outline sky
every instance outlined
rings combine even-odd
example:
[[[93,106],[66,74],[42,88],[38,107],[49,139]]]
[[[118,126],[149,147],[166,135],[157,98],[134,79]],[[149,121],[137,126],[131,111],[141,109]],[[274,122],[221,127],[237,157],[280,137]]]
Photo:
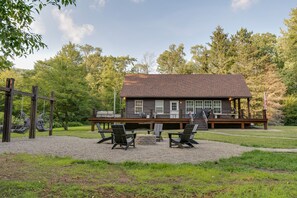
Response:
[[[47,43],[47,48],[37,51],[33,54],[26,57],[16,58],[13,60],[15,68],[34,69],[34,63],[39,60],[46,60],[55,56],[62,46],[70,42],[81,45],[88,44],[92,46],[102,48],[103,55],[122,56],[129,56],[137,59],[138,62],[142,62],[144,54],[148,53],[156,58],[163,52],[168,49],[171,44],[184,44],[187,59],[191,59],[190,48],[198,44],[206,45],[210,41],[210,37],[215,28],[219,25],[223,28],[225,33],[234,34],[241,28],[246,28],[254,33],[264,33],[269,32],[281,37],[281,29],[286,29],[284,23],[284,19],[288,19],[292,8],[297,8],[297,0],[77,0],[77,6],[68,6],[59,10],[57,8],[50,6],[45,7],[39,15],[35,15],[35,20],[31,26],[33,32],[43,35],[43,42]]]

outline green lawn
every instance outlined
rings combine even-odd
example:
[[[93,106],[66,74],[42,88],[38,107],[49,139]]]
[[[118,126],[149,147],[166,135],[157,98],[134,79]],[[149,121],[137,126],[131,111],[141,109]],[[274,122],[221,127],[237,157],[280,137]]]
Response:
[[[199,164],[184,164],[176,165],[172,164],[140,163],[129,162],[121,163],[111,163],[103,161],[86,161],[67,158],[22,154],[0,154],[1,169],[0,174],[0,197],[128,197],[262,197],[297,197],[297,153],[275,153],[258,151],[246,152],[239,157],[224,159],[214,162],[207,162]],[[267,130],[220,129],[198,132],[197,139],[202,139],[220,141],[250,146],[260,147],[297,148],[297,127],[271,127]],[[71,127],[68,132],[61,129],[54,129],[54,135],[65,136],[74,136],[84,138],[99,138],[98,132],[90,132],[90,125],[80,127]],[[28,136],[28,134],[13,134],[12,138]],[[36,136],[48,136],[47,132],[37,132]],[[167,137],[167,130],[162,136]]]
[[[0,173],[0,193],[1,197],[297,197],[297,154],[287,153],[271,153],[267,152],[253,151],[242,155],[241,157],[235,157],[214,162],[208,162],[196,165],[188,164],[175,165],[169,164],[147,164],[130,162],[115,164],[102,161],[90,161],[74,160],[70,158],[64,158],[44,156],[39,156],[23,154],[4,154],[0,155],[1,172]]]
[[[224,142],[246,146],[253,147],[279,148],[297,148],[297,127],[287,126],[279,126],[277,127],[271,127],[267,130],[259,129],[217,129],[205,131],[199,131],[195,136],[196,139],[210,140]],[[91,126],[82,126],[78,127],[69,127],[68,131],[63,130],[62,128],[54,129],[53,135],[58,136],[72,136],[84,138],[92,138],[97,139],[100,137],[97,131],[91,131]],[[28,137],[28,132],[25,134],[18,134],[12,133],[12,138],[17,137]],[[48,132],[37,132],[36,136],[48,136]],[[163,133],[163,137],[168,137],[166,129]],[[143,132],[141,133],[146,133],[145,129]],[[176,131],[182,131],[180,130],[173,130]]]
[[[219,129],[204,131],[196,134],[196,138],[199,139],[210,140],[224,142],[246,146],[253,147],[279,148],[297,148],[297,127],[287,126],[280,126],[276,127],[271,127],[267,130],[259,129],[243,129],[245,130],[237,129]]]

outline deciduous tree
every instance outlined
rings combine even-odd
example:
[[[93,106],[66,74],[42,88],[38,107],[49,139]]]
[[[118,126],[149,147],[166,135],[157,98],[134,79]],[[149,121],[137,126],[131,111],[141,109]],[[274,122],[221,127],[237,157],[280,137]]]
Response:
[[[42,8],[48,5],[53,5],[58,7],[65,6],[76,3],[76,0],[1,0],[0,11],[0,70],[11,67],[12,63],[7,59],[13,59],[14,57],[18,57],[25,56],[32,53],[36,50],[46,47],[46,44],[42,42],[42,37],[40,34],[36,34],[32,32],[30,26],[34,20],[33,13],[39,13],[42,9]]]

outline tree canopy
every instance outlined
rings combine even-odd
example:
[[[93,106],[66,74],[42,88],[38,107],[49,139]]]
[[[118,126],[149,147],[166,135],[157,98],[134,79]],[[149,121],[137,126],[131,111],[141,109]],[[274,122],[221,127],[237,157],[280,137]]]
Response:
[[[34,20],[33,13],[40,13],[40,12],[44,6],[51,5],[58,7],[59,9],[63,6],[71,5],[76,3],[76,0],[1,0],[0,11],[0,69],[10,68],[12,64],[9,60],[15,57],[19,57],[34,53],[35,50],[46,47],[46,44],[42,42],[42,35],[33,33],[30,26]]]
[[[267,33],[254,33],[243,27],[233,34],[225,33],[221,26],[216,27],[210,36],[210,42],[205,44],[197,44],[191,47],[191,60],[187,61],[183,43],[178,45],[173,44],[157,57],[157,72],[165,74],[190,74],[195,73],[218,74],[239,74],[243,75],[252,94],[251,108],[254,112],[263,110],[263,93],[267,93],[268,105],[267,113],[270,124],[296,124],[297,73],[297,7],[290,13],[290,18],[285,20],[286,30],[282,30],[282,36],[278,38],[275,34]],[[81,46],[71,43],[62,47],[56,56],[44,61],[37,61],[34,70],[28,71],[15,70],[9,71],[0,71],[0,81],[9,76],[16,76],[18,84],[23,90],[28,88],[26,84],[39,84],[41,94],[46,95],[53,89],[56,93],[56,118],[66,129],[70,122],[84,122],[94,107],[103,110],[112,110],[114,93],[116,93],[116,113],[120,112],[122,106],[119,95],[123,82],[124,76],[128,73],[150,73],[155,63],[155,57],[151,54],[145,54],[142,60],[138,62],[135,58],[128,56],[103,56],[101,48],[88,45]],[[33,0],[29,1],[21,0],[4,0],[2,8],[0,5],[1,33],[0,70],[10,66],[8,61],[9,57],[26,55],[45,45],[41,40],[41,36],[31,33],[29,26],[33,22],[32,12],[40,12],[44,6],[52,4],[57,7],[75,4],[75,0]],[[19,13],[12,15],[18,8],[24,13],[24,20]],[[20,101],[15,103],[19,105]]]

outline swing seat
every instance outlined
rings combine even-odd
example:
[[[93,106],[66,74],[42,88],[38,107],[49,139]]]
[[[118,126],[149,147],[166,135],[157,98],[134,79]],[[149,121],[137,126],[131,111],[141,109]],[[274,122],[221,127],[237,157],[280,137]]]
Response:
[[[39,115],[36,123],[36,129],[40,132],[45,132],[49,130],[48,128],[45,128],[45,123],[43,118],[44,114],[43,113]]]
[[[24,121],[24,124],[22,125],[15,126],[15,128],[12,128],[11,131],[15,133],[22,133],[22,134],[26,132],[30,127],[30,118],[26,118]]]

